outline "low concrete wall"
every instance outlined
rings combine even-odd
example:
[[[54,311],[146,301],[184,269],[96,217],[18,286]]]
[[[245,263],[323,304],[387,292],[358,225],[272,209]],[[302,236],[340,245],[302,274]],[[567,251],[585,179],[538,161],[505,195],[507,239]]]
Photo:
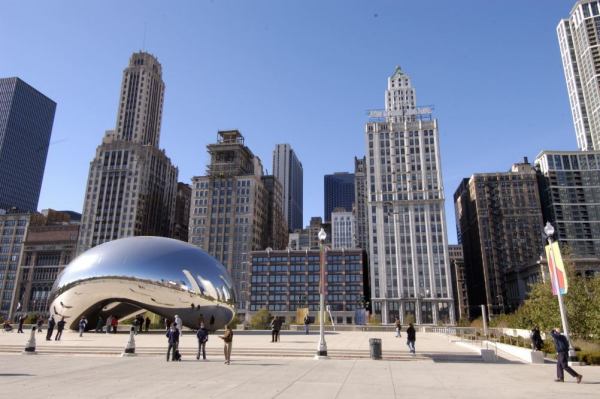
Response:
[[[545,356],[544,352],[538,351],[532,351],[531,349],[519,347],[507,344],[500,343],[487,341],[488,345],[493,346],[499,351],[517,358],[527,363],[544,363]]]

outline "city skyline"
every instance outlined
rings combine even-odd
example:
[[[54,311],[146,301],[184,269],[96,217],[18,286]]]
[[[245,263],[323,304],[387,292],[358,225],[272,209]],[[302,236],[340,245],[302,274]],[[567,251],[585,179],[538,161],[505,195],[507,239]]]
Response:
[[[289,141],[302,161],[305,174],[304,226],[312,216],[322,216],[322,176],[338,171],[352,172],[354,156],[364,156],[363,128],[367,109],[380,107],[382,94],[377,85],[399,65],[409,72],[419,91],[419,105],[435,104],[434,115],[441,120],[440,138],[446,199],[450,197],[461,178],[479,172],[502,170],[515,159],[528,156],[532,159],[543,150],[568,150],[577,148],[555,31],[558,21],[568,15],[573,4],[562,2],[509,2],[478,7],[473,1],[461,3],[471,7],[477,18],[462,14],[456,4],[403,5],[387,2],[366,5],[353,3],[341,14],[335,4],[275,5],[259,1],[256,6],[204,3],[164,11],[156,2],[142,9],[131,3],[114,20],[114,32],[101,22],[111,7],[70,7],[65,4],[50,8],[45,5],[8,5],[6,15],[30,14],[36,29],[24,33],[18,43],[0,42],[3,59],[0,76],[18,76],[56,101],[58,105],[39,207],[82,211],[87,167],[103,131],[113,123],[116,109],[114,95],[119,86],[123,59],[141,48],[157,56],[164,68],[166,91],[162,146],[180,169],[180,181],[188,182],[207,161],[204,149],[218,129],[237,128],[244,131],[248,144],[271,171],[270,156],[274,144]],[[364,62],[364,54],[389,45],[380,39],[418,34],[418,43],[400,40],[396,50]],[[54,16],[68,18],[70,23],[46,34],[47,42],[33,43]],[[446,202],[449,243],[456,242],[452,202]],[[4,38],[16,28],[15,21],[0,17],[0,32]],[[419,17],[412,21],[410,15],[426,15],[431,24],[419,27]],[[309,20],[316,32],[302,34],[298,31]],[[226,22],[233,27],[231,32],[212,33]],[[469,162],[464,162],[464,141],[470,142]],[[500,21],[509,16],[512,22],[511,31]],[[131,18],[131,23],[116,27],[123,18]],[[65,54],[75,55],[69,64],[64,63]],[[32,56],[46,60],[43,64],[32,62]],[[431,53],[445,62],[431,62]],[[508,46],[492,45],[502,39]],[[251,79],[243,78],[242,72],[250,72]],[[474,34],[480,28],[486,35]],[[318,69],[312,66],[319,59]]]

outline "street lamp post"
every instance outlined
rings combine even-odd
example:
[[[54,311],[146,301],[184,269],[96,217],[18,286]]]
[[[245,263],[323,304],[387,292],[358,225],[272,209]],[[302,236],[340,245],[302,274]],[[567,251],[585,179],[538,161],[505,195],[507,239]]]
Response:
[[[551,267],[553,285],[557,295],[558,300],[563,332],[569,343],[569,361],[576,361],[576,354],[570,339],[569,336],[569,327],[565,308],[558,280],[558,277],[552,249],[550,246],[549,255],[552,259],[548,259],[549,263],[552,262],[553,267]],[[552,246],[553,241],[552,236],[554,235],[555,231],[554,227],[548,221],[544,228],[544,232],[547,238],[548,244]]]
[[[314,357],[317,359],[327,358],[327,347],[324,335],[324,309],[325,279],[325,264],[324,243],[327,235],[323,228],[321,228],[318,234],[318,236],[320,247],[320,298],[319,319],[320,323],[319,328],[320,335],[319,340],[317,355]]]

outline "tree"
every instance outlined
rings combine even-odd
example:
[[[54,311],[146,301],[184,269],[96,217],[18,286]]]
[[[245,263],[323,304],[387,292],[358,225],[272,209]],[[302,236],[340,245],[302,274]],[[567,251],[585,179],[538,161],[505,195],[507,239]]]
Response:
[[[576,275],[573,262],[564,260],[565,266],[567,272],[569,288],[567,294],[563,295],[571,335],[575,337],[586,338],[590,336],[600,337],[600,277],[585,277]],[[529,329],[537,325],[544,331],[548,331],[555,327],[560,327],[561,323],[559,307],[557,297],[552,294],[551,284],[548,280],[546,283],[537,283],[532,286],[528,298],[514,314],[508,316],[508,324],[514,327]],[[562,250],[565,259],[570,259],[568,248]]]

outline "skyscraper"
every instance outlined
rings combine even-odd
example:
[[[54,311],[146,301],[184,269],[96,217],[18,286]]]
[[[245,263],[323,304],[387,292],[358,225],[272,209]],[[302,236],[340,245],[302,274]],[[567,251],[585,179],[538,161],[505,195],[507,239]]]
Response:
[[[342,208],[337,208],[332,211],[331,232],[332,249],[353,249],[357,248],[355,234],[355,217],[353,212],[349,212]]]
[[[191,195],[192,191],[190,185],[178,181],[177,186],[177,190],[175,212],[174,228],[173,233],[173,238],[187,242],[189,238],[188,231],[191,201]]]
[[[269,231],[268,221],[269,211],[269,193],[262,180],[263,170],[261,162],[244,143],[244,138],[238,130],[218,131],[217,143],[209,144],[208,149],[211,159],[205,176],[192,177],[192,210],[190,216],[189,242],[203,249],[222,263],[230,273],[236,287],[239,311],[245,312],[249,295],[249,255],[251,251],[265,249]]]
[[[336,208],[343,208],[351,213],[355,199],[354,174],[346,172],[337,172],[333,174],[324,176],[324,222],[331,222],[331,212]]]
[[[579,149],[584,151],[591,150],[600,150],[600,98],[600,54],[598,50],[598,40],[600,36],[600,2],[595,0],[578,0],[572,9],[568,18],[560,21],[557,27],[557,32],[573,120]]]
[[[554,226],[556,239],[564,246],[568,247],[569,256],[575,259],[576,263],[585,258],[594,258],[596,265],[600,256],[600,151],[589,151],[585,152],[571,151],[542,151],[536,159],[535,163],[537,167],[544,221],[548,221]]]
[[[124,70],[119,100],[119,107],[115,130],[107,131],[91,162],[85,198],[78,248],[79,253],[104,242],[124,237],[143,235],[172,237],[173,231],[178,170],[159,146],[164,87],[161,65],[155,57],[145,51],[132,54],[128,67]]]
[[[287,222],[283,213],[283,192],[281,184],[278,178],[273,175],[262,176],[262,181],[268,194],[267,205],[267,226],[265,247],[277,250],[285,249],[288,243],[288,236],[289,232],[287,226]]]
[[[523,270],[537,263],[543,251],[543,239],[541,235],[543,221],[535,169],[525,160],[521,163],[514,164],[508,172],[490,173],[478,173],[462,181],[454,195],[457,223],[459,227],[463,251],[465,275],[468,289],[468,302],[474,305],[485,304],[489,314],[497,314],[512,310],[518,303],[510,303],[506,277],[508,272]],[[473,308],[469,313],[471,317],[481,314],[478,308]]]
[[[282,186],[283,194],[283,210],[289,231],[293,231],[296,229],[302,229],[303,225],[303,168],[294,151],[289,144],[277,144],[273,152],[273,175],[278,178]]]
[[[20,79],[15,77],[0,79],[0,209],[8,209],[15,208],[21,211],[35,212],[37,209],[56,107],[56,103]]]
[[[380,315],[384,323],[391,323],[397,316],[406,321],[412,319],[423,324],[454,321],[454,311],[449,269],[443,187],[440,165],[440,150],[437,120],[432,117],[430,109],[416,107],[416,94],[408,76],[398,67],[389,79],[385,96],[385,110],[371,112],[371,119],[365,126],[367,170],[369,228],[371,299],[374,313]]]
[[[355,200],[353,210],[355,216],[356,228],[355,233],[357,246],[369,253],[368,239],[369,229],[367,198],[367,174],[366,157],[360,158],[355,157]]]

